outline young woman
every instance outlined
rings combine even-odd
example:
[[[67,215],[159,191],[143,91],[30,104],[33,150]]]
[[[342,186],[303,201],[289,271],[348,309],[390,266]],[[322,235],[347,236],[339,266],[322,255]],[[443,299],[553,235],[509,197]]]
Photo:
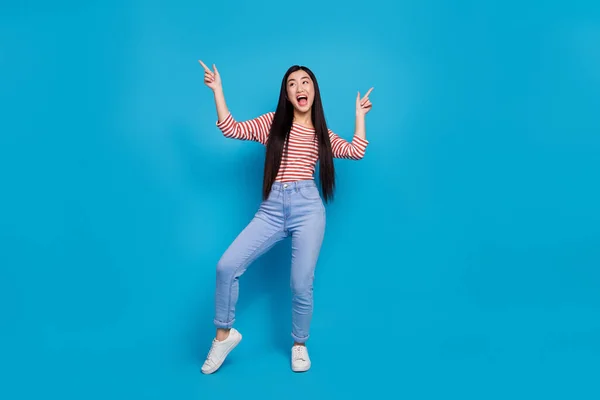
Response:
[[[292,300],[292,337],[294,341],[291,352],[291,369],[296,372],[307,371],[311,364],[305,343],[308,339],[313,307],[313,286],[314,272],[323,239],[325,226],[325,207],[314,178],[316,164],[319,160],[319,176],[324,202],[332,200],[335,186],[333,158],[363,159],[368,142],[365,137],[365,116],[372,107],[369,97],[372,87],[362,99],[359,92],[356,99],[356,125],[352,143],[343,139],[327,128],[316,77],[308,67],[291,66],[283,76],[277,110],[243,122],[236,121],[226,106],[220,74],[214,64],[212,71],[200,60],[205,72],[203,81],[213,91],[218,118],[216,124],[226,138],[256,141],[266,146],[261,205],[251,221],[227,249],[217,264],[215,317],[216,335],[202,369],[202,373],[209,374],[218,370],[227,356],[240,342],[242,335],[233,327],[239,288],[239,279],[251,263],[281,240],[291,237],[292,245],[291,278]]]

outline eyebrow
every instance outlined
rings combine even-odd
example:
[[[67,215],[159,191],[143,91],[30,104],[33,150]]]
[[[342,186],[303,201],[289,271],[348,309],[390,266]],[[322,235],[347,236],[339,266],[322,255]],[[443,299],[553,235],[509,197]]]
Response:
[[[309,79],[310,80],[309,76],[307,75],[306,75],[302,77],[301,80],[305,79]],[[295,79],[293,78],[289,78],[287,82],[295,81]]]

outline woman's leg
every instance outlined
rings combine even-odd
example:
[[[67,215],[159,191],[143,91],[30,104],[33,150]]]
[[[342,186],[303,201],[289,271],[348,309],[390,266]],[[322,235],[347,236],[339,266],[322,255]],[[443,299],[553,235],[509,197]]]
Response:
[[[292,337],[296,344],[303,344],[308,340],[313,310],[313,286],[315,271],[324,235],[325,223],[325,215],[323,210],[304,215],[299,224],[292,231],[292,257],[290,282],[292,293]]]
[[[324,236],[326,221],[325,209],[316,186],[311,182],[300,182],[293,186],[290,196],[291,210],[288,228],[292,237],[291,287],[292,293],[292,337],[294,341],[291,357],[291,366],[293,371],[298,372],[307,371],[311,366],[311,361],[305,344],[309,337],[310,328],[313,312],[313,285],[315,270]]]
[[[235,308],[237,303],[239,291],[239,279],[253,261],[265,253],[286,236],[284,229],[283,209],[277,192],[273,192],[270,198],[262,204],[259,210],[251,221],[235,239],[224,253],[217,264],[214,323],[217,328],[217,333],[202,369],[203,373],[213,373],[219,368],[229,353],[241,341],[241,334],[232,328],[235,321]]]
[[[235,321],[235,309],[239,294],[239,278],[256,259],[271,249],[274,245],[285,237],[282,221],[265,219],[260,214],[255,216],[252,220],[231,244],[222,256],[217,265],[215,303],[215,314],[214,323],[217,328],[228,329],[232,327]]]
[[[313,312],[313,285],[315,270],[324,236],[326,221],[326,215],[325,208],[316,185],[311,181],[302,181],[291,185],[287,194],[290,206],[290,211],[287,226],[292,238],[291,288],[292,292],[292,336],[294,343],[292,350],[292,369],[299,372],[308,370],[311,364],[305,344],[309,337],[310,328]]]

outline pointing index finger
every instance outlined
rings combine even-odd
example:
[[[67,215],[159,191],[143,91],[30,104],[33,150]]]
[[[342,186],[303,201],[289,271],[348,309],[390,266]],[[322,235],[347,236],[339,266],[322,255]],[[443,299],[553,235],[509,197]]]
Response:
[[[365,95],[364,98],[368,97],[370,93],[371,93],[374,88],[372,86]]]
[[[211,73],[210,69],[200,60],[198,60],[201,65],[204,69],[205,71]]]

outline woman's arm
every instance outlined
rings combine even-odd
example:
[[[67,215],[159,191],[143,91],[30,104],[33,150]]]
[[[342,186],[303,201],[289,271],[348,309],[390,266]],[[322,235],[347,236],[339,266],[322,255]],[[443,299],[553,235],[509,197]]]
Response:
[[[217,89],[213,90],[214,99],[216,107],[218,119],[218,122],[221,122],[225,120],[229,113],[228,108],[226,104],[224,93],[222,86],[219,86]]]
[[[241,122],[236,121],[230,112],[222,121],[217,121],[217,126],[222,132],[225,137],[241,140],[251,140],[266,145],[267,140],[274,115],[272,111],[256,118]]]
[[[215,64],[213,64],[214,72],[209,69],[201,60],[198,60],[205,72],[204,75],[204,82],[213,92],[218,118],[218,121],[221,122],[226,118],[229,113],[226,103],[223,90],[222,84],[221,77],[217,69]]]
[[[221,78],[215,64],[213,64],[214,73],[203,62],[199,60],[205,72],[204,79],[205,84],[213,90],[214,99],[218,118],[216,125],[221,130],[225,137],[243,140],[250,140],[265,144],[269,133],[274,113],[269,113],[262,115],[257,118],[242,122],[237,122],[233,117],[226,104]]]
[[[329,129],[329,134],[334,158],[344,158],[348,159],[359,160],[364,157],[368,145],[368,141],[366,138],[366,128],[365,117],[372,107],[372,105],[368,97],[373,89],[372,87],[361,100],[359,92],[356,101],[356,107],[355,130],[352,142],[349,142],[341,138]]]
[[[365,154],[368,142],[364,137],[364,130],[362,137],[356,132],[353,139],[350,143],[333,132],[334,131],[329,130],[329,135],[334,159],[335,158],[342,158],[346,159],[359,160],[363,158]]]
[[[361,139],[366,140],[366,130],[365,115],[361,115],[357,114],[355,118],[355,130],[354,134],[356,138],[357,137]]]
[[[355,132],[355,136],[360,138],[364,140],[366,139],[366,133],[365,120],[366,114],[372,109],[372,104],[369,99],[369,95],[373,89],[371,87],[362,99],[360,97],[360,92],[358,92],[356,100],[356,109]]]

